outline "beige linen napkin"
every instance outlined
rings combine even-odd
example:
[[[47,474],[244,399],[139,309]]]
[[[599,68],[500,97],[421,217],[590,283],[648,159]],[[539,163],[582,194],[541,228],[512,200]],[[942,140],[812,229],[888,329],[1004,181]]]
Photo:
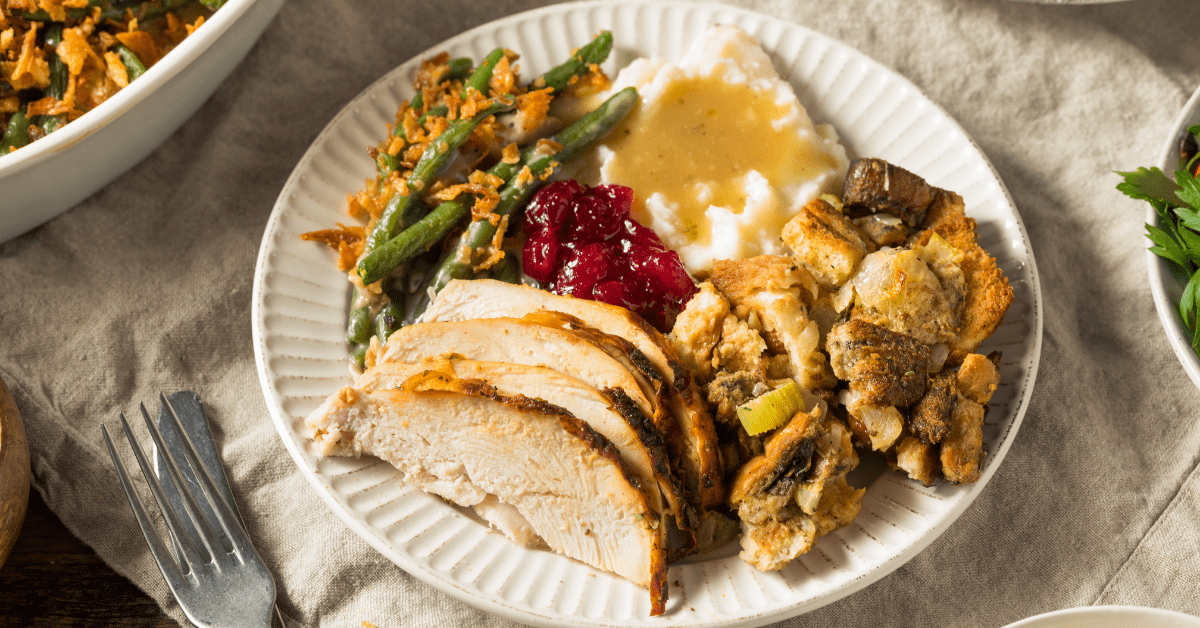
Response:
[[[1198,395],[1168,347],[1152,304],[1143,259],[1143,207],[1115,193],[1113,170],[1152,164],[1175,115],[1200,78],[1200,3],[1153,0],[1089,6],[1048,6],[993,0],[746,0],[736,3],[837,37],[906,76],[962,124],[996,165],[1028,226],[1046,297],[1044,350],[1031,406],[1009,454],[982,495],[942,537],[895,573],[853,595],[785,625],[879,626],[929,625],[999,626],[1037,613],[1091,603],[1131,603],[1200,613],[1200,508]],[[385,560],[343,526],[314,494],[278,441],[262,399],[251,351],[250,289],[258,243],[278,190],[312,139],[347,101],[389,69],[463,30],[540,4],[529,0],[415,2],[291,0],[238,69],[196,115],[146,160],[67,214],[0,247],[0,375],[9,382],[27,424],[36,488],[72,531],[183,621],[145,549],[103,450],[98,424],[164,392],[194,388],[203,397],[250,533],[278,579],[281,609],[293,626],[501,626],[509,623],[444,596]]]
[[[1177,495],[1138,546],[1130,558],[1112,579],[1097,600],[1097,604],[1126,604],[1171,607],[1173,599],[1193,600],[1193,607],[1184,609],[1196,612],[1195,601],[1200,599],[1200,536],[1197,532],[1197,523],[1200,519],[1200,467],[1193,470]]]

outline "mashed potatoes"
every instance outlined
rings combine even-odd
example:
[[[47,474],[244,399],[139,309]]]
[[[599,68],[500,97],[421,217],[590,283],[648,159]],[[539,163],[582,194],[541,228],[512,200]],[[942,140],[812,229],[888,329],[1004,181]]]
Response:
[[[611,91],[635,85],[643,97],[638,109],[594,150],[599,183],[617,183],[633,187],[636,198],[632,217],[655,230],[666,244],[678,252],[686,268],[693,274],[710,271],[714,259],[736,260],[763,254],[783,254],[780,229],[802,206],[822,193],[839,191],[847,166],[847,158],[831,126],[814,126],[787,82],[781,80],[758,42],[736,26],[715,25],[702,35],[677,65],[657,59],[638,59],[619,73]]]

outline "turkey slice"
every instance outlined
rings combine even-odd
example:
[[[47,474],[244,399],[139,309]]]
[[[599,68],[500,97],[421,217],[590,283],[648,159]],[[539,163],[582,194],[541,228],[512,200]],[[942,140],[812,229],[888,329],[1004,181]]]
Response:
[[[544,367],[578,379],[599,390],[620,389],[649,417],[658,413],[652,391],[645,391],[635,376],[623,365],[593,343],[567,330],[553,328],[517,319],[496,318],[492,319],[439,323],[420,323],[401,328],[392,334],[387,343],[367,358],[367,366],[389,362],[414,363],[437,358],[450,357]]]
[[[455,359],[408,364],[392,362],[377,364],[355,379],[355,387],[366,392],[399,387],[412,376],[431,370],[439,371],[460,378],[477,379],[495,387],[499,394],[507,396],[521,395],[542,400],[566,410],[586,423],[614,444],[647,491],[651,506],[658,512],[671,515],[680,529],[691,530],[695,528],[695,512],[682,496],[682,489],[671,474],[662,438],[647,418],[619,391],[599,391],[579,380],[545,368],[514,364]]]
[[[662,614],[666,597],[666,555],[660,542],[659,517],[649,505],[646,495],[612,443],[566,411],[535,399],[503,396],[482,381],[454,379],[443,374],[410,378],[401,390],[380,390],[369,394],[348,386],[332,396],[305,421],[309,434],[321,455],[375,455],[393,464],[410,483],[463,506],[474,506],[490,495],[516,508],[537,534],[556,552],[624,577],[651,590],[652,614]]]
[[[486,318],[522,317],[541,311],[558,312],[579,319],[584,325],[625,340],[632,344],[659,373],[665,383],[669,410],[678,426],[682,446],[670,453],[682,459],[687,487],[700,507],[711,508],[724,502],[723,472],[717,450],[717,440],[713,422],[687,369],[679,360],[661,333],[639,316],[628,309],[599,302],[554,294],[528,286],[516,285],[489,279],[452,281],[440,292],[423,315],[424,321],[461,321]]]

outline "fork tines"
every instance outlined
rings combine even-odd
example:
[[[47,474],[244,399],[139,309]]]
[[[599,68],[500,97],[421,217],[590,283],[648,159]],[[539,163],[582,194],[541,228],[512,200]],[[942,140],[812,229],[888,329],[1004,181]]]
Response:
[[[153,557],[172,591],[189,617],[199,625],[212,625],[210,620],[230,612],[216,607],[230,597],[246,598],[247,587],[264,598],[269,594],[269,608],[273,605],[275,594],[273,580],[227,502],[221,497],[208,470],[201,462],[189,435],[166,397],[160,393],[160,400],[171,417],[167,428],[177,432],[176,447],[166,448],[162,434],[143,405],[139,404],[142,417],[174,483],[182,498],[182,513],[171,505],[143,450],[138,443],[124,414],[120,413],[121,426],[167,526],[180,549],[181,563],[177,562],[153,524],[115,448],[106,426],[101,426],[104,439],[123,488]],[[197,499],[205,499],[216,518],[214,527],[202,513]],[[197,479],[202,495],[194,496],[184,475]],[[208,595],[202,599],[195,596],[198,588]],[[178,460],[180,453],[187,462],[186,469]]]

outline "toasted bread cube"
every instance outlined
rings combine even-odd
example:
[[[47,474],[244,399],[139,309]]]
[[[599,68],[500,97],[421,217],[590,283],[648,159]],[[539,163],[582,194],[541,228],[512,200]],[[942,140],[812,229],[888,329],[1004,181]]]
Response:
[[[840,202],[834,197],[826,195],[810,202],[782,228],[782,240],[791,250],[794,261],[810,271],[823,286],[832,287],[841,285],[851,276],[865,255],[874,249],[872,244],[841,210]]]
[[[985,412],[983,406],[960,395],[953,409],[951,429],[942,442],[940,458],[944,479],[956,484],[974,483],[979,479],[981,466],[984,455],[982,443],[982,429]]]
[[[958,365],[996,330],[1002,321],[1006,312],[1014,297],[1013,289],[994,259],[977,244],[975,229],[976,223],[974,219],[963,216],[944,222],[933,228],[921,232],[913,241],[913,245],[924,245],[929,243],[935,233],[944,238],[950,245],[965,253],[959,265],[965,278],[966,295],[961,324],[956,338],[949,343],[951,351],[946,364]]]
[[[895,449],[896,458],[894,467],[905,472],[911,478],[921,482],[926,486],[932,486],[937,477],[939,468],[939,457],[938,447],[924,442],[914,436],[906,436],[897,443]]]
[[[979,354],[970,354],[965,357],[957,374],[957,387],[960,394],[980,404],[987,404],[998,387],[1000,376],[996,365],[988,358]]]

